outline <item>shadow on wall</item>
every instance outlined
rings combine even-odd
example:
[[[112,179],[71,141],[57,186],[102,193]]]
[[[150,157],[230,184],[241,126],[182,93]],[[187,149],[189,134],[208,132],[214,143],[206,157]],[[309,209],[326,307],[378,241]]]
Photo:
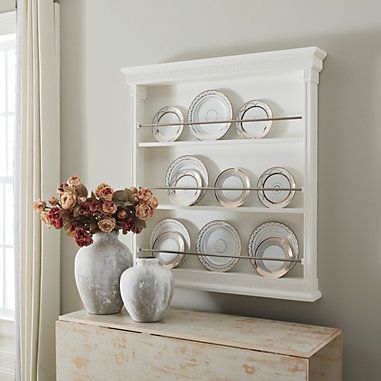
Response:
[[[199,51],[171,57],[168,61],[174,61],[290,48],[294,47],[317,46],[327,51],[328,56],[325,61],[319,87],[319,137],[318,266],[319,282],[323,297],[315,303],[309,303],[219,294],[199,293],[177,290],[173,305],[235,314],[341,327],[344,331],[346,372],[352,379],[371,380],[373,374],[381,374],[381,364],[379,360],[379,344],[381,340],[379,321],[381,314],[381,236],[379,232],[381,225],[381,204],[378,196],[381,185],[381,30],[377,29],[339,35],[324,34],[285,41],[278,40],[271,43],[218,48],[206,51]]]

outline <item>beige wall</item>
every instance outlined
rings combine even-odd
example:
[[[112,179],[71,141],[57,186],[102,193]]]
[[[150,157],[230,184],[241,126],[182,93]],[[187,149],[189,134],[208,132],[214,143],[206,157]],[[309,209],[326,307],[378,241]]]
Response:
[[[0,13],[11,11],[15,9],[15,0],[0,0]]]
[[[128,130],[129,101],[120,68],[126,66],[317,45],[328,52],[320,83],[319,180],[319,275],[323,298],[314,304],[248,297],[183,291],[176,291],[174,305],[199,309],[343,327],[345,340],[345,380],[360,381],[378,380],[381,376],[381,233],[381,210],[379,196],[381,185],[381,6],[380,1],[320,0],[254,0],[217,1],[207,0],[178,1],[164,0],[137,1],[117,0],[107,2],[100,0],[63,0],[62,8],[62,177],[78,173],[91,187],[104,179],[119,187],[128,183],[130,174]],[[62,313],[81,308],[73,279],[73,260],[76,248],[67,237],[62,242]]]

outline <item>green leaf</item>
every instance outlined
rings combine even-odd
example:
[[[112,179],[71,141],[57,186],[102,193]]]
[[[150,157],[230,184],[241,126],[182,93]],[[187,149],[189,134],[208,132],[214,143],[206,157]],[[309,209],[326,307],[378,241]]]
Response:
[[[76,189],[77,194],[80,196],[82,196],[87,197],[88,193],[88,191],[86,187],[84,186],[86,185],[80,184]]]
[[[128,189],[127,188],[123,190],[118,190],[114,192],[113,199],[114,203],[116,201],[129,201],[130,197],[132,197],[132,192]]]
[[[80,208],[78,205],[74,207],[73,212],[73,217],[75,218],[79,216],[80,214]]]
[[[97,198],[93,191],[91,193],[91,199],[93,200],[97,200]]]

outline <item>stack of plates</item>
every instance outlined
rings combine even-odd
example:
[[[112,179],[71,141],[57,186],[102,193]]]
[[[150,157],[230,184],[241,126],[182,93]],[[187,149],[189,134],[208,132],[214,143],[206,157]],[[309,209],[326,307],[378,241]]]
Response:
[[[171,106],[166,106],[159,110],[155,115],[152,122],[154,124],[163,124],[184,123],[184,118],[182,112],[178,108]],[[172,126],[155,126],[152,131],[155,139],[160,142],[174,141],[178,139],[181,134],[183,129],[183,124]]]
[[[251,235],[249,241],[248,248],[249,256],[254,257],[280,259],[297,260],[299,256],[299,246],[297,238],[293,231],[287,226],[278,222],[267,222],[257,227]],[[274,261],[257,259],[253,259],[251,262],[258,273],[263,276],[269,278],[278,278],[283,276],[286,274],[295,266],[296,262]]]
[[[237,168],[228,168],[220,173],[215,182],[215,188],[250,188],[250,182],[249,178],[246,173],[242,170]],[[227,207],[237,207],[243,204],[248,196],[250,192],[249,190],[215,190],[215,196],[217,200],[222,206]]]
[[[202,161],[193,156],[182,156],[172,162],[167,171],[165,182],[167,187],[188,187],[192,188],[207,187],[209,179],[208,173],[206,168]],[[182,190],[174,190],[168,190],[169,199],[175,204],[182,206],[194,205],[200,201],[205,194],[205,190],[196,189]]]
[[[237,257],[241,255],[241,239],[236,229],[230,224],[224,221],[218,220],[207,223],[200,231],[197,240],[197,252],[200,254],[206,254],[219,255],[222,257],[199,255],[200,262],[210,271],[226,272],[231,270],[235,266],[238,261],[238,258],[231,258],[231,256]],[[224,257],[224,255],[229,257]]]
[[[186,255],[182,253],[190,250],[191,241],[189,232],[185,226],[179,221],[175,219],[164,219],[157,224],[152,231],[150,237],[150,248],[157,250],[173,251],[177,253],[154,252],[154,254],[159,260],[160,264],[169,268],[174,268],[182,264],[186,259]]]
[[[287,169],[280,167],[272,167],[263,172],[259,179],[257,184],[257,188],[271,188],[274,190],[266,191],[258,191],[258,197],[262,204],[268,207],[276,207],[281,208],[285,207],[290,204],[293,199],[295,195],[295,191],[281,191],[278,189],[285,188],[296,188],[296,182],[293,176]]]

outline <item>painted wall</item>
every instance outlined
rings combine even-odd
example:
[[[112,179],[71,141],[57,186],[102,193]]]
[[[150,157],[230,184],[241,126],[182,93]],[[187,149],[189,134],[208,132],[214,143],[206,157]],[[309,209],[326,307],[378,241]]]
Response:
[[[11,11],[15,9],[15,0],[0,0],[0,13],[7,12]]]
[[[120,68],[127,66],[309,46],[319,46],[328,52],[320,82],[319,181],[319,277],[323,298],[312,304],[240,296],[182,291],[176,291],[173,305],[198,309],[342,327],[345,339],[345,380],[377,380],[381,378],[381,233],[381,211],[379,193],[381,186],[381,5],[380,1],[324,0],[254,0],[217,1],[209,0],[176,1],[147,1],[116,0],[106,3],[100,0],[64,0],[62,7],[62,177],[77,173],[92,187],[104,179],[118,187],[128,183],[130,172],[128,131],[129,99]],[[62,313],[81,308],[73,277],[73,260],[76,249],[70,239],[64,238],[62,242]]]

